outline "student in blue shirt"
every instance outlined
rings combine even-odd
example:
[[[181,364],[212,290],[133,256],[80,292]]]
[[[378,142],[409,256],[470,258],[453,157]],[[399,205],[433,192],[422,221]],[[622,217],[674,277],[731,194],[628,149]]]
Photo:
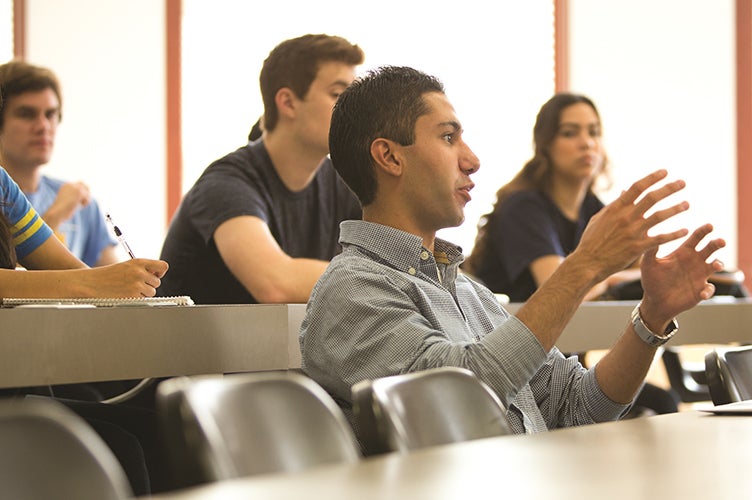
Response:
[[[55,234],[75,256],[89,266],[102,266],[123,260],[117,250],[117,243],[107,225],[97,202],[91,194],[87,185],[82,182],[68,182],[43,174],[43,168],[51,159],[54,147],[57,128],[62,118],[62,99],[59,82],[51,70],[17,60],[0,65],[0,85],[4,93],[4,105],[0,105],[0,163],[19,186],[35,209],[53,230]]]

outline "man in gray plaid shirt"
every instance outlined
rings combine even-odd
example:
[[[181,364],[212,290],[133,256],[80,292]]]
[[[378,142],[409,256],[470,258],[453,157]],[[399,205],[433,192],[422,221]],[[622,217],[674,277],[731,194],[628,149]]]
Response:
[[[463,259],[459,247],[435,237],[438,230],[461,224],[473,184],[470,176],[480,168],[479,160],[464,141],[460,122],[438,79],[407,67],[382,67],[357,80],[339,98],[332,118],[329,141],[332,163],[363,205],[363,220],[342,222],[340,236],[343,253],[334,258],[313,290],[300,336],[304,371],[326,389],[352,419],[350,387],[362,380],[444,366],[467,367],[494,390],[508,408],[508,419],[514,432],[531,432],[616,419],[625,413],[642,384],[658,347],[676,333],[675,316],[714,294],[714,288],[706,279],[723,265],[711,256],[726,243],[716,238],[697,248],[713,228],[709,223],[697,229],[675,250],[663,258],[656,255],[660,245],[689,235],[686,228],[649,236],[649,230],[689,208],[686,201],[652,211],[657,203],[684,188],[683,180],[661,183],[668,174],[661,169],[639,180],[592,219],[575,251],[566,259],[551,278],[511,317],[489,290],[457,271]],[[616,344],[596,366],[586,370],[575,358],[565,358],[554,344],[590,288],[640,257],[644,295]]]

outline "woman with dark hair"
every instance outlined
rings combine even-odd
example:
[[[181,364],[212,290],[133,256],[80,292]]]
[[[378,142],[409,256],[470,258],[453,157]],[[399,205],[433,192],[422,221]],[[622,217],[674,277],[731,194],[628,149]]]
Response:
[[[482,281],[494,292],[507,295],[512,302],[524,302],[552,275],[561,263],[576,247],[588,222],[605,205],[596,194],[597,187],[607,187],[610,183],[606,154],[601,141],[602,129],[600,116],[594,103],[586,96],[569,93],[557,93],[539,110],[534,127],[534,155],[508,184],[499,189],[493,211],[481,218],[474,250],[462,267],[465,271]],[[659,413],[677,411],[676,397],[659,388],[647,384],[636,404],[648,407]],[[610,287],[640,279],[639,262],[635,262],[632,268],[616,273],[592,289],[585,300],[591,300],[606,297]]]
[[[465,270],[482,281],[494,292],[508,295],[512,302],[524,302],[555,270],[564,259],[577,245],[590,218],[605,205],[596,195],[597,188],[609,187],[610,181],[606,155],[601,143],[601,125],[599,113],[591,99],[578,94],[558,93],[541,107],[533,131],[534,155],[508,184],[499,189],[493,211],[481,218],[474,250],[463,266]],[[597,298],[605,292],[609,285],[639,277],[637,269],[614,275],[591,291],[587,299]]]

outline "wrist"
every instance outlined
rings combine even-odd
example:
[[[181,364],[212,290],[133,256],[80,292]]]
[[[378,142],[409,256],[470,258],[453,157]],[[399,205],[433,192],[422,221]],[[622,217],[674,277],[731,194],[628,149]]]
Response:
[[[586,293],[603,281],[606,277],[598,274],[594,269],[592,265],[592,260],[585,255],[582,255],[576,250],[564,260],[559,267],[563,271],[567,273],[567,281],[579,289],[581,288]]]
[[[665,313],[662,310],[660,304],[652,301],[648,298],[643,297],[638,306],[641,319],[650,330],[654,332],[663,332],[669,324],[673,321],[674,317],[672,316],[667,317]]]
[[[647,323],[642,315],[641,309],[642,301],[633,310],[631,316],[631,321],[632,327],[636,335],[645,343],[653,347],[657,347],[662,345],[669,341],[678,331],[678,321],[674,318],[666,322],[664,326],[658,330],[654,329]]]

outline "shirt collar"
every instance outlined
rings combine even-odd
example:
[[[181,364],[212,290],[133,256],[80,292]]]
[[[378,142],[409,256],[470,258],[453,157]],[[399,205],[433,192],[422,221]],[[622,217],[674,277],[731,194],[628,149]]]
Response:
[[[356,220],[347,220],[340,223],[340,236],[339,241],[343,246],[354,245],[362,248],[374,254],[397,269],[405,270],[418,267],[421,260],[421,254],[428,251],[422,244],[422,238],[413,234],[390,227],[375,223]],[[434,245],[434,257],[437,262],[452,266],[459,266],[464,260],[460,246],[436,237]]]

